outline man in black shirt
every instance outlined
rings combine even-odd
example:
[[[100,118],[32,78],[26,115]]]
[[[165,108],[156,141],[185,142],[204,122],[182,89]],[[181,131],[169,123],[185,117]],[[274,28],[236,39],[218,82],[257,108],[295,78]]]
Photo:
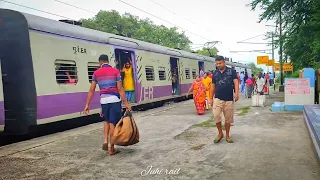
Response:
[[[219,135],[215,138],[214,142],[217,143],[222,139],[224,135],[223,136],[221,121],[221,117],[222,111],[225,118],[226,140],[229,143],[233,143],[233,142],[229,135],[231,123],[233,122],[233,102],[238,101],[239,97],[239,82],[237,76],[236,71],[231,68],[227,67],[226,66],[224,57],[220,56],[215,59],[217,68],[213,75],[211,88],[213,92],[211,93],[210,100],[211,106],[213,102],[213,98],[214,96],[213,112],[216,123],[219,133]]]

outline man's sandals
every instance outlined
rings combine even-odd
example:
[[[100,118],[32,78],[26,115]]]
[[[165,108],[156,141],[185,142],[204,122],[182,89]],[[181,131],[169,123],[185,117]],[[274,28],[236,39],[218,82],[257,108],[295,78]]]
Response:
[[[120,151],[116,149],[112,152],[109,152],[109,155],[112,155],[110,156],[120,153]],[[108,151],[108,144],[106,143],[104,143],[102,148],[104,151]]]
[[[214,141],[214,143],[219,143],[223,137],[224,136],[221,137],[217,136]],[[233,140],[229,137],[225,139],[227,140],[226,141],[229,143],[233,143]]]

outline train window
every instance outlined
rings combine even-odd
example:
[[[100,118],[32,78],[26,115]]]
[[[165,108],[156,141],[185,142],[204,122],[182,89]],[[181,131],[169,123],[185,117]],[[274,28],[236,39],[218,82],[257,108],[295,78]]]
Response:
[[[160,80],[166,80],[166,76],[165,67],[158,67],[159,79]]]
[[[190,79],[190,70],[191,69],[187,68],[186,67],[185,72],[186,79]]]
[[[89,62],[88,65],[88,75],[89,81],[91,84],[93,74],[95,70],[96,70],[100,67],[99,63]]]
[[[55,62],[56,80],[58,84],[76,84],[78,80],[76,63],[75,61],[65,60],[56,60]]]
[[[193,69],[192,71],[192,75],[193,79],[196,79],[196,69]]]
[[[154,68],[151,66],[147,66],[145,67],[146,79],[148,81],[154,81],[155,77],[154,79]]]

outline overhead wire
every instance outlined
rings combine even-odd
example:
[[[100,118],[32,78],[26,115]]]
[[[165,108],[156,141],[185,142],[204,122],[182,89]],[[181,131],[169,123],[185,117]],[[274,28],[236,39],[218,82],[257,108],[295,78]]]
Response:
[[[166,20],[162,18],[152,14],[133,5],[122,0],[117,0],[120,1],[122,3],[123,3],[129,6],[145,13],[156,18],[168,23],[177,27],[196,36],[197,36],[205,40],[210,41],[210,40],[193,32],[185,29],[180,26],[177,25]]]
[[[134,6],[131,4],[121,0],[119,0],[120,2],[125,4],[131,7],[136,9],[156,18],[168,23],[181,29],[192,34],[197,36],[201,38],[209,41],[210,40],[206,38],[195,33],[185,29],[184,28],[173,23],[162,18],[150,13],[135,6]],[[95,13],[91,11],[74,5],[60,1],[61,0],[53,0],[55,1],[71,7],[86,11],[91,13]]]
[[[49,12],[41,10],[27,6],[11,2],[4,0],[0,0],[1,2],[5,2],[6,3],[11,4],[22,7],[33,10],[44,13],[52,15],[59,17],[65,18],[70,20],[74,20],[74,19],[64,16]]]
[[[238,43],[241,42],[246,41],[252,39],[253,39],[260,36],[264,36],[266,34],[261,34],[250,38],[248,38],[244,40],[238,41]]]
[[[154,3],[155,4],[156,4],[164,9],[167,9],[165,10],[169,11],[174,14],[178,16],[178,14],[168,8],[167,8],[164,6],[153,0],[148,0]],[[196,25],[198,24],[184,17],[179,15],[179,16],[185,20],[190,22]]]
[[[118,0],[121,2],[127,5],[139,10],[156,18],[168,23],[177,27],[183,30],[199,37],[206,40],[210,41],[210,40],[195,33],[187,30],[179,26],[164,19],[150,13],[141,9],[126,2],[121,0]],[[65,18],[70,20],[74,20],[75,19],[64,16],[53,13],[46,11],[34,8],[20,4],[11,2],[4,0],[0,0],[1,2],[5,2],[6,3],[11,4],[22,7],[33,10],[44,13],[52,15],[59,17]],[[75,8],[88,12],[95,14],[94,12],[74,5],[57,0],[53,0],[55,1],[72,7]],[[230,49],[220,44],[223,47],[227,48],[230,53]],[[241,53],[240,55],[242,55]]]
[[[77,6],[75,6],[71,4],[63,2],[59,0],[53,0],[55,1],[69,6],[80,9],[81,10],[95,14],[97,14],[95,12],[91,11],[88,10]]]

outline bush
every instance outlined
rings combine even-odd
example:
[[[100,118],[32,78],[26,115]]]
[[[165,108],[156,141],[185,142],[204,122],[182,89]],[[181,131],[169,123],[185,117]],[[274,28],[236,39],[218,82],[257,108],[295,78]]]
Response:
[[[283,72],[283,79],[288,78],[299,78],[299,76],[300,70],[296,70],[298,71],[290,72]],[[280,83],[280,74],[279,74],[276,80],[276,83]]]

